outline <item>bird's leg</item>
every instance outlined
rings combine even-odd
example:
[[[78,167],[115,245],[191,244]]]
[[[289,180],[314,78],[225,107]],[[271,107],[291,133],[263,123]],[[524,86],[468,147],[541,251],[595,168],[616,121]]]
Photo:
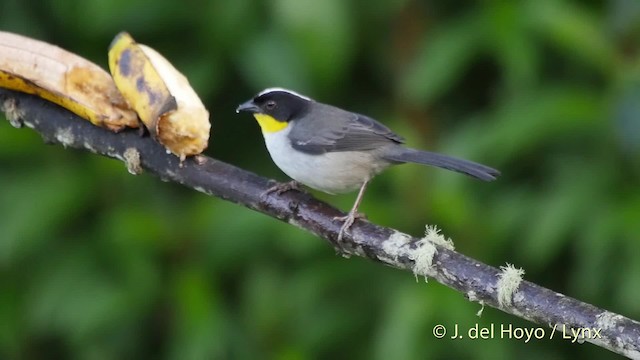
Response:
[[[301,184],[295,180],[291,180],[291,181],[284,183],[278,183],[265,191],[261,194],[263,198],[272,193],[276,193],[278,195],[288,191],[295,190],[301,191]]]
[[[345,232],[352,226],[356,219],[365,218],[365,215],[357,212],[359,206],[362,200],[365,191],[368,184],[369,180],[366,180],[362,185],[359,191],[358,195],[352,208],[346,216],[334,217],[334,220],[339,220],[344,222],[340,229],[338,235],[337,240],[341,241]]]

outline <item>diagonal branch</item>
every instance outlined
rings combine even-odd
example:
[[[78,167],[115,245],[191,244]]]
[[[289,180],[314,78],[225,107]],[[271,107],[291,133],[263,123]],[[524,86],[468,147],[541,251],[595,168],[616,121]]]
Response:
[[[84,150],[125,161],[130,171],[135,173],[143,169],[161,178],[176,182],[198,191],[242,205],[306,230],[340,248],[345,254],[361,256],[400,269],[413,271],[417,275],[424,275],[460,292],[473,301],[477,301],[552,329],[545,332],[547,338],[572,336],[572,329],[580,332],[584,340],[631,358],[640,358],[640,323],[620,315],[609,312],[526,281],[519,282],[518,274],[508,282],[515,272],[489,266],[449,249],[445,244],[416,238],[364,221],[358,221],[340,244],[336,240],[341,224],[332,219],[343,213],[305,193],[295,191],[261,198],[261,194],[273,184],[270,180],[212,158],[201,156],[199,160],[187,159],[181,166],[177,157],[167,154],[163,147],[148,137],[140,137],[136,131],[125,131],[117,134],[96,126],[51,103],[33,96],[0,89],[0,106],[14,126],[23,124],[40,133],[46,142]]]

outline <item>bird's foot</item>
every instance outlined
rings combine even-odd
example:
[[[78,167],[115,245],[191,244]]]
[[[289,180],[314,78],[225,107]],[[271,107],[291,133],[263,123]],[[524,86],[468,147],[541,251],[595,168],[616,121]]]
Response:
[[[338,242],[342,241],[344,233],[354,224],[355,220],[360,219],[366,219],[366,215],[355,211],[351,211],[345,216],[333,217],[334,220],[343,221],[343,223],[339,231],[337,239]]]
[[[284,183],[278,183],[265,191],[261,194],[261,198],[265,198],[269,195],[273,193],[280,195],[288,191],[295,190],[302,191],[300,183],[294,180]]]

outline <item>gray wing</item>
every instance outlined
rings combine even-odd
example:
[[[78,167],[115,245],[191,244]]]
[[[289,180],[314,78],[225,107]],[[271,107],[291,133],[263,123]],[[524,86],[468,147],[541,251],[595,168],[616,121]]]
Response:
[[[404,143],[404,139],[382,124],[371,118],[364,115],[348,112],[338,108],[316,102],[313,113],[299,119],[289,134],[289,138],[294,149],[311,154],[320,154],[328,152],[351,151],[364,151],[373,150],[385,145]]]

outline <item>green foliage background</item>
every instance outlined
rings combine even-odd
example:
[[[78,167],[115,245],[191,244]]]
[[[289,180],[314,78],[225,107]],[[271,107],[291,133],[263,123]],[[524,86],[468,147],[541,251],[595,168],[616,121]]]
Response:
[[[487,163],[504,171],[495,183],[481,183],[453,173],[416,166],[397,166],[373,181],[362,207],[372,221],[420,236],[426,224],[436,224],[455,241],[458,251],[497,267],[508,262],[525,269],[528,280],[632,318],[640,319],[640,3],[636,0],[587,1],[551,0],[527,1],[250,0],[184,1],[140,0],[48,1],[3,0],[0,4],[0,28],[51,42],[106,66],[108,44],[118,31],[127,30],[139,41],[157,49],[185,73],[212,113],[213,127],[209,155],[269,177],[287,180],[269,159],[257,126],[251,118],[234,114],[235,106],[266,86],[290,87],[317,99],[376,117],[406,137],[409,144]],[[437,323],[465,329],[477,323],[531,327],[535,325],[487,308],[479,319],[475,314],[481,307],[446,287],[361,259],[342,259],[325,243],[300,230],[257,213],[149,176],[129,176],[121,162],[44,144],[36,133],[0,122],[0,359],[142,359],[292,359],[325,358],[401,359],[429,358],[508,359],[617,358],[596,346],[559,340],[436,340],[430,331]],[[356,195],[317,195],[346,210]]]

